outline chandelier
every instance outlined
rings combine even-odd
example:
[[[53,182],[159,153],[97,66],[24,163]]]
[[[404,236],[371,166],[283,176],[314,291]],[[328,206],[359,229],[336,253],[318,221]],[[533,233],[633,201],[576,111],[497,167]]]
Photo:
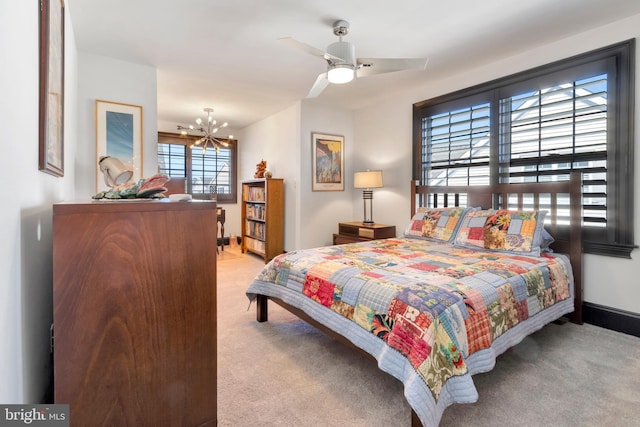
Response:
[[[207,119],[206,128],[202,121],[199,117],[195,120],[196,125],[190,125],[187,127],[178,125],[176,129],[180,130],[182,135],[188,135],[190,131],[197,131],[205,134],[190,147],[202,145],[202,153],[205,154],[206,150],[209,145],[215,149],[217,154],[221,147],[229,147],[228,141],[214,137],[214,134],[218,132],[220,129],[228,126],[227,121],[220,125],[217,125],[217,121],[213,119],[212,113],[214,112],[213,108],[204,108],[204,110],[207,114]],[[232,139],[233,135],[229,135],[227,139]]]

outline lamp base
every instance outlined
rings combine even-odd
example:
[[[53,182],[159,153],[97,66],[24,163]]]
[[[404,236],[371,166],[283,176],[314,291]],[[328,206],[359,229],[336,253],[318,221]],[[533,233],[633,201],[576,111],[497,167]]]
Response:
[[[363,201],[364,211],[363,220],[362,224],[370,226],[374,224],[372,217],[372,204],[373,192],[369,189],[364,189],[363,192]]]

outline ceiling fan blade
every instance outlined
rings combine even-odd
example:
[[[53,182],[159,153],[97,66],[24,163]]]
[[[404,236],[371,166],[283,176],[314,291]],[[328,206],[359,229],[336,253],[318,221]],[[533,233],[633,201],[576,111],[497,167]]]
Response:
[[[291,37],[285,37],[277,39],[284,42],[293,47],[304,51],[310,54],[324,59],[331,62],[337,60],[342,62],[342,59],[325,52],[322,50],[305,43],[297,40]]]
[[[327,72],[319,74],[314,84],[306,97],[307,98],[314,98],[318,96],[329,84],[327,76]]]
[[[358,66],[356,73],[357,77],[363,77],[371,75],[393,72],[407,70],[423,70],[427,68],[428,58],[358,58],[357,62]]]

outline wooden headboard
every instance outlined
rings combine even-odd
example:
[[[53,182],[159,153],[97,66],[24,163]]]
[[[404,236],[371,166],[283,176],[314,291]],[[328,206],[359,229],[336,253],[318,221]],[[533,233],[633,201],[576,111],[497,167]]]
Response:
[[[565,254],[569,257],[573,269],[574,283],[574,311],[570,317],[572,322],[582,324],[582,237],[581,226],[582,216],[581,193],[581,174],[574,171],[568,181],[532,183],[501,184],[482,186],[422,186],[416,181],[411,182],[411,217],[415,213],[418,206],[438,207],[459,206],[519,210],[527,209],[534,210],[548,210],[545,227],[555,239],[552,247],[555,252]]]

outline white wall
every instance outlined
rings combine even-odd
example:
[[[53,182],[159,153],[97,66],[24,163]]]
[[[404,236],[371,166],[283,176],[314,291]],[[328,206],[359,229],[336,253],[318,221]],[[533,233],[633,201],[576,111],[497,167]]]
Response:
[[[69,9],[71,5],[66,4],[65,27],[64,177],[56,177],[38,171],[38,91],[39,77],[38,2],[0,2],[0,50],[7,59],[0,68],[0,131],[3,153],[0,157],[0,177],[5,184],[5,199],[0,210],[0,271],[4,272],[0,290],[0,403],[37,403],[43,400],[51,371],[49,344],[49,331],[52,321],[52,204],[60,201],[91,197],[95,192],[95,142],[94,107],[95,98],[143,105],[144,176],[154,174],[157,168],[156,139],[156,69],[92,55],[78,55]]]
[[[338,231],[338,222],[351,221],[360,217],[354,217],[354,207],[352,201],[354,192],[353,185],[353,167],[357,143],[354,138],[352,111],[325,107],[318,105],[311,100],[304,100],[302,104],[302,109],[300,141],[300,219],[298,244],[296,249],[328,245],[332,244],[332,235]],[[312,145],[311,136],[312,132],[335,134],[344,136],[344,167],[343,176],[345,183],[344,191],[312,192]]]
[[[239,180],[251,179],[259,161],[263,159],[267,161],[267,169],[272,171],[274,177],[285,178],[285,250],[289,251],[304,248],[327,245],[332,243],[332,234],[337,231],[337,222],[353,220],[352,194],[353,181],[352,154],[354,149],[352,112],[319,106],[312,101],[304,100],[280,112],[245,128],[240,132],[239,143]],[[345,137],[345,191],[312,192],[311,166],[312,162],[311,132],[318,132],[342,135]],[[234,230],[239,233],[239,224]],[[236,217],[240,218],[239,210]]]
[[[300,102],[282,111],[243,129],[238,136],[238,175],[239,181],[253,179],[257,164],[262,160],[267,161],[267,170],[271,171],[274,178],[283,178],[285,189],[285,237],[284,246],[287,251],[298,248],[298,222],[300,207],[299,183],[300,169]],[[239,203],[234,213],[229,205],[225,205],[227,223],[232,223],[228,228],[225,223],[225,234],[229,235],[233,233],[240,236],[241,228],[240,222],[241,216]],[[238,200],[241,198],[241,189],[239,188]]]
[[[356,141],[354,164],[359,168],[378,163],[384,168],[385,187],[384,191],[376,191],[374,198],[374,219],[379,222],[395,224],[400,234],[409,219],[409,185],[411,177],[411,155],[412,133],[411,120],[413,103],[424,100],[581,53],[640,36],[640,14],[616,23],[547,45],[483,67],[461,70],[457,73],[451,70],[447,76],[436,76],[426,73],[424,85],[379,101],[369,107],[357,111],[354,118]],[[640,274],[640,251],[634,250],[631,260],[589,255],[585,256],[583,280],[585,301],[640,314],[640,289],[635,278]],[[640,150],[635,149],[635,242],[640,244],[640,157]],[[640,108],[635,108],[635,141],[640,143]],[[636,99],[640,101],[640,63],[636,62]],[[636,61],[640,58],[640,54],[636,51]]]
[[[142,106],[143,118],[143,170],[142,177],[148,177],[157,173],[157,71],[155,67],[131,63],[103,56],[80,52],[78,56],[78,113],[77,120],[80,139],[76,161],[77,172],[75,185],[78,197],[89,197],[96,193],[96,188],[104,189],[104,185],[96,186],[96,163],[95,104],[96,100],[101,100]]]
[[[74,197],[75,155],[77,140],[77,130],[74,125],[77,111],[76,89],[77,71],[77,59],[74,34],[68,11],[65,15],[65,42],[64,177],[55,177],[38,171],[38,85],[39,79],[38,2],[24,2],[0,2],[0,50],[4,58],[0,73],[0,131],[3,154],[0,158],[0,179],[4,185],[4,200],[0,209],[0,271],[4,272],[0,284],[0,402],[7,404],[16,403],[38,403],[43,398],[51,367],[49,360],[49,330],[52,320],[52,203]]]
[[[383,172],[383,188],[373,190],[373,220],[378,223],[396,225],[396,235],[401,235],[410,218],[409,192],[412,175],[412,103],[404,99],[378,103],[374,106],[355,113],[354,122],[356,143],[354,161],[354,170],[379,169]],[[362,195],[361,191],[355,191],[353,203],[357,206],[354,217],[356,221],[363,217]]]

